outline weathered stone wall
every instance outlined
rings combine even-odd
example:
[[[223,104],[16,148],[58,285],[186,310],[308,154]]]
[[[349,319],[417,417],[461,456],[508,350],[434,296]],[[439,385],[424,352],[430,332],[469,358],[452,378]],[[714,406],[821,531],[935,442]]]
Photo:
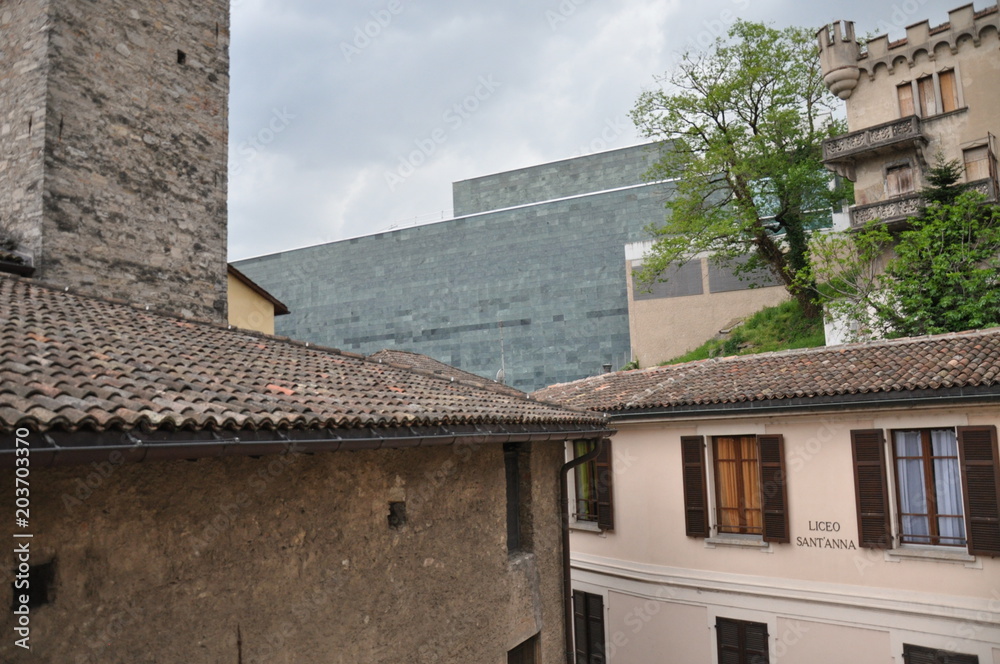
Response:
[[[46,73],[44,187],[44,217],[32,248],[40,279],[179,313],[222,321],[225,317],[227,108],[228,90],[228,2],[180,0],[138,4],[121,0],[95,2],[49,1],[47,58],[36,63]],[[15,187],[29,177],[16,175],[14,196],[21,196]],[[26,166],[35,174],[40,165],[34,161]],[[41,49],[31,49],[37,59]]]
[[[563,662],[557,471],[562,460],[562,443],[533,444],[531,454],[532,554],[507,555],[505,477],[502,446],[457,446],[249,458],[243,457],[122,465],[107,464],[32,471],[32,564],[55,560],[54,595],[49,604],[31,610],[31,654],[13,646],[12,613],[4,612],[0,657],[3,662],[64,662],[68,664],[158,662],[272,664],[324,664],[458,662],[504,664],[507,651],[540,631],[544,663]],[[397,530],[388,526],[388,503],[405,500],[407,523]],[[0,511],[13,516],[13,488],[0,493]],[[10,606],[9,576],[0,586],[0,601]],[[2,486],[13,487],[13,472],[0,471]],[[6,573],[14,560],[9,552],[3,567]]]
[[[47,31],[47,2],[43,0],[22,0],[0,5],[0,230],[17,238],[23,251],[30,254],[40,246],[45,118]]]

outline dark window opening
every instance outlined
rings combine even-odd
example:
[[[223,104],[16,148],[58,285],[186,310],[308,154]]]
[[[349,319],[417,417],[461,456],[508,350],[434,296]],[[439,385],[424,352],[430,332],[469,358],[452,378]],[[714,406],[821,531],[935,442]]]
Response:
[[[903,658],[904,664],[979,664],[978,656],[972,655],[955,653],[950,651],[940,650],[907,644],[904,644]]]
[[[401,529],[406,523],[406,502],[389,502],[388,526],[393,529]]]
[[[539,636],[536,634],[527,640],[508,652],[507,660],[508,664],[535,664],[538,660]]]
[[[613,481],[611,440],[605,439],[601,453],[595,459],[576,467],[574,477],[576,498],[575,503],[574,516],[577,521],[596,523],[601,530],[614,530],[613,499]],[[596,441],[574,441],[574,458],[578,458],[591,452],[594,448]]]
[[[769,661],[768,637],[767,624],[718,617],[716,623],[718,661],[728,664],[756,664]]]
[[[606,660],[605,651],[606,647],[604,631],[604,614],[603,599],[601,595],[577,591],[573,591],[575,660],[577,664],[605,664]]]
[[[186,64],[187,56],[185,52],[181,50],[177,50],[177,63],[181,65]]]
[[[15,579],[12,583],[12,610],[17,610],[24,605],[21,600],[23,595],[27,597],[26,606],[30,609],[37,608],[51,602],[53,598],[53,588],[55,576],[54,561],[43,564],[29,567],[26,578],[17,578],[19,573],[15,572]]]
[[[531,550],[532,546],[531,478],[530,469],[530,446],[526,444],[508,443],[503,446],[506,485],[507,541],[508,554]]]

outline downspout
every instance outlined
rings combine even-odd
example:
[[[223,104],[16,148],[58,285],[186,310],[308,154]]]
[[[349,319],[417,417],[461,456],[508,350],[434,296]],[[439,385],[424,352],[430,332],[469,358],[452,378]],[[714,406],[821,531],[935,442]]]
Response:
[[[596,459],[603,449],[606,438],[598,438],[593,450],[582,456],[571,460],[562,466],[560,470],[560,489],[562,533],[563,577],[564,603],[564,623],[566,658],[566,664],[575,664],[575,644],[573,634],[574,613],[571,580],[570,539],[570,520],[568,486],[568,475],[570,471],[587,462]]]

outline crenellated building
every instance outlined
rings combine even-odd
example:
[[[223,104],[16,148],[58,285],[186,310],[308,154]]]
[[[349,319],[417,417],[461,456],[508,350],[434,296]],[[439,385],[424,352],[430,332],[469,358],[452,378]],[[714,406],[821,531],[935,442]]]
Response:
[[[965,180],[993,200],[997,199],[996,136],[1000,131],[1000,116],[996,111],[1000,98],[1000,13],[996,5],[978,11],[970,4],[949,11],[949,21],[933,28],[927,20],[908,26],[905,38],[890,42],[887,34],[862,43],[857,40],[853,21],[838,21],[817,32],[825,84],[846,103],[849,133],[825,141],[823,148],[826,166],[855,183],[855,203],[850,212],[851,227],[858,227],[877,218],[893,225],[920,211],[919,190],[927,184],[926,175],[939,158],[963,164]]]

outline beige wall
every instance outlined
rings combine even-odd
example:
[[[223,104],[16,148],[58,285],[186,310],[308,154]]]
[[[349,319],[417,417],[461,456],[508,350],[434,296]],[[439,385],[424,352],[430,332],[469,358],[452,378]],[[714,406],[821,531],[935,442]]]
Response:
[[[891,647],[888,631],[827,624],[788,618],[778,618],[773,657],[784,664],[813,664],[830,661],[832,653],[836,653],[836,661],[854,663],[892,664]]]
[[[1000,135],[1000,115],[995,111],[1000,103],[1000,69],[997,65],[998,37],[998,13],[986,14],[974,20],[972,4],[951,11],[949,28],[930,34],[927,22],[915,23],[907,28],[907,39],[890,45],[885,37],[868,40],[867,57],[859,58],[857,45],[850,39],[831,45],[825,32],[820,33],[824,70],[831,85],[852,71],[858,74],[856,87],[845,93],[849,131],[854,132],[903,118],[898,98],[897,87],[948,70],[955,70],[958,81],[958,109],[945,114],[937,113],[920,119],[920,130],[927,143],[917,151],[912,144],[858,154],[856,165],[855,203],[861,205],[882,201],[889,197],[886,188],[885,167],[908,160],[914,168],[914,192],[926,185],[926,168],[934,165],[939,155],[946,161],[956,160],[962,165],[964,149],[986,144],[988,135]],[[998,146],[993,143],[994,157]]]
[[[459,446],[247,458],[236,457],[127,465],[104,464],[31,471],[32,563],[56,560],[54,601],[31,611],[33,653],[16,648],[9,635],[0,642],[0,661],[65,663],[142,662],[320,664],[459,662],[505,664],[507,651],[541,630],[543,663],[562,664],[563,647],[557,470],[562,461],[562,443],[537,443],[532,446],[531,487],[534,554],[509,557],[506,548],[505,474],[501,445]],[[408,524],[398,531],[387,527],[388,502],[406,500]],[[13,489],[3,492],[0,509],[13,516]],[[0,600],[10,606],[11,579],[2,579]],[[6,611],[0,629],[12,636],[12,614]],[[13,471],[2,470],[2,483],[13,488]]]
[[[788,299],[787,291],[782,287],[766,287],[711,294],[709,289],[708,260],[701,259],[703,294],[687,296],[636,300],[632,273],[635,261],[626,261],[628,294],[630,335],[634,358],[641,368],[653,366],[692,350],[718,334],[721,329],[735,319],[749,316],[766,307],[774,306]]]
[[[274,305],[231,274],[228,274],[228,321],[231,326],[262,332],[268,334],[274,334]]]
[[[812,656],[848,634],[850,644],[877,647],[873,654],[845,661],[888,663],[901,656],[902,643],[922,644],[930,638],[933,646],[978,654],[983,662],[991,659],[991,645],[1000,642],[1000,559],[967,556],[962,552],[948,560],[916,559],[859,547],[850,434],[852,429],[1000,424],[1000,409],[989,407],[770,417],[738,417],[667,423],[614,423],[620,432],[614,439],[615,532],[600,534],[574,531],[571,544],[574,560],[574,582],[640,597],[706,607],[710,626],[718,615],[769,623],[774,655],[783,620],[804,620],[825,626],[808,631],[795,644],[785,643],[790,661],[823,661]],[[768,433],[784,435],[791,534],[792,543],[761,546],[735,546],[685,536],[680,436]],[[831,537],[847,548],[835,549],[806,546],[798,538]],[[660,646],[658,631],[650,630],[657,640],[646,644],[638,637],[630,647],[641,651]],[[816,522],[839,523],[837,533],[816,532]],[[713,659],[693,658],[685,662],[709,662]],[[678,645],[688,647],[684,636]]]

